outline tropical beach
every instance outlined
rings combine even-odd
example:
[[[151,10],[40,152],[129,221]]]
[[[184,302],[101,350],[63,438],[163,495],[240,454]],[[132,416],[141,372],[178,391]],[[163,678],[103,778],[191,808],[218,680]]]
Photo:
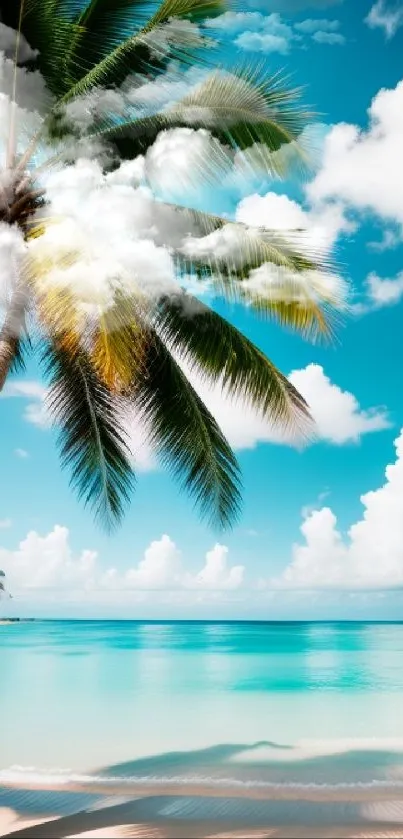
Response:
[[[0,0],[0,673],[0,837],[66,839],[270,839],[403,839],[403,392],[401,386],[403,278],[402,79],[403,5],[390,0],[246,0],[242,7],[231,0]]]
[[[1,699],[2,717],[10,722],[3,733],[0,775],[3,835],[39,836],[108,835],[112,827],[116,836],[184,836],[393,836],[403,820],[403,727],[400,710],[403,646],[403,624],[258,624],[106,622],[43,622],[5,629],[11,637],[0,641],[0,661],[6,680]],[[19,689],[22,677],[32,684],[29,697]]]

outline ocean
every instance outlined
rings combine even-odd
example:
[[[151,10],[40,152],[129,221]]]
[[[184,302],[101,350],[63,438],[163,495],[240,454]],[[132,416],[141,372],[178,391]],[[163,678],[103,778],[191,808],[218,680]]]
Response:
[[[39,621],[0,626],[0,785],[27,785],[38,782],[52,787],[69,783],[127,788],[170,783],[182,788],[200,783],[226,788],[261,788],[396,789],[399,798],[403,789],[403,624],[349,623],[261,623],[94,621]]]

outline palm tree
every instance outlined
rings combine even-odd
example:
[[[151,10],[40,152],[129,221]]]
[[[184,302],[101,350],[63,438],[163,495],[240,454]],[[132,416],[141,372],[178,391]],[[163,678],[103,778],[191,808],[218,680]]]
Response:
[[[23,366],[31,344],[41,347],[45,373],[49,381],[49,409],[59,428],[62,463],[72,468],[72,484],[109,527],[120,519],[135,479],[123,421],[130,407],[145,420],[151,441],[162,460],[193,497],[201,513],[220,525],[231,525],[240,507],[240,478],[236,458],[222,432],[200,398],[184,370],[184,363],[212,382],[220,382],[233,394],[243,397],[270,421],[300,431],[309,429],[309,410],[301,395],[265,355],[224,318],[192,296],[186,283],[191,275],[196,283],[208,279],[217,293],[227,299],[246,302],[264,317],[272,317],[307,334],[328,332],[327,310],[341,303],[333,285],[317,278],[332,269],[320,253],[310,253],[300,243],[300,230],[283,237],[271,229],[253,229],[216,216],[159,202],[158,209],[182,226],[181,242],[167,243],[179,278],[175,292],[147,295],[134,279],[132,291],[115,283],[112,302],[89,315],[76,290],[48,278],[79,265],[79,255],[70,252],[41,255],[40,243],[53,223],[44,177],[53,167],[68,167],[85,148],[106,150],[105,175],[146,153],[161,133],[180,127],[206,131],[214,138],[213,157],[201,164],[200,177],[217,177],[223,160],[242,154],[248,165],[279,176],[287,162],[284,147],[303,157],[298,138],[311,116],[299,105],[299,93],[261,68],[218,69],[209,64],[206,36],[202,21],[225,11],[224,0],[163,0],[147,20],[140,0],[0,0],[2,24],[15,31],[15,72],[10,98],[10,130],[0,183],[0,229],[18,233],[23,246],[14,277],[8,277],[8,295],[0,337],[0,389],[11,371]],[[16,117],[18,66],[27,72],[40,71],[50,97],[47,112],[23,146]],[[201,69],[197,84],[162,106],[140,104],[126,92],[159,81],[163,87],[173,66],[182,82],[189,66]],[[270,265],[272,280],[260,286],[251,280],[260,266]],[[73,115],[85,113],[84,124]],[[222,245],[236,241],[235,250]]]

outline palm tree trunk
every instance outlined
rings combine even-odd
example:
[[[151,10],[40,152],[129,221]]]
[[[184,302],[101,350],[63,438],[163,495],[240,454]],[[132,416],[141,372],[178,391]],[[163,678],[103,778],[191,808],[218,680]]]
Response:
[[[25,318],[26,300],[26,295],[20,288],[13,292],[2,327],[0,331],[0,392],[2,391],[16,353]]]

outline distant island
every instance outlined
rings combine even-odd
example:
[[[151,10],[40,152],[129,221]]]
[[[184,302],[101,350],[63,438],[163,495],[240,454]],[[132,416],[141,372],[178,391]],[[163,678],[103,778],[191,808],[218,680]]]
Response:
[[[34,618],[25,618],[11,617],[9,618],[0,618],[0,626],[3,625],[7,625],[15,623],[26,622],[30,622],[34,621]]]

